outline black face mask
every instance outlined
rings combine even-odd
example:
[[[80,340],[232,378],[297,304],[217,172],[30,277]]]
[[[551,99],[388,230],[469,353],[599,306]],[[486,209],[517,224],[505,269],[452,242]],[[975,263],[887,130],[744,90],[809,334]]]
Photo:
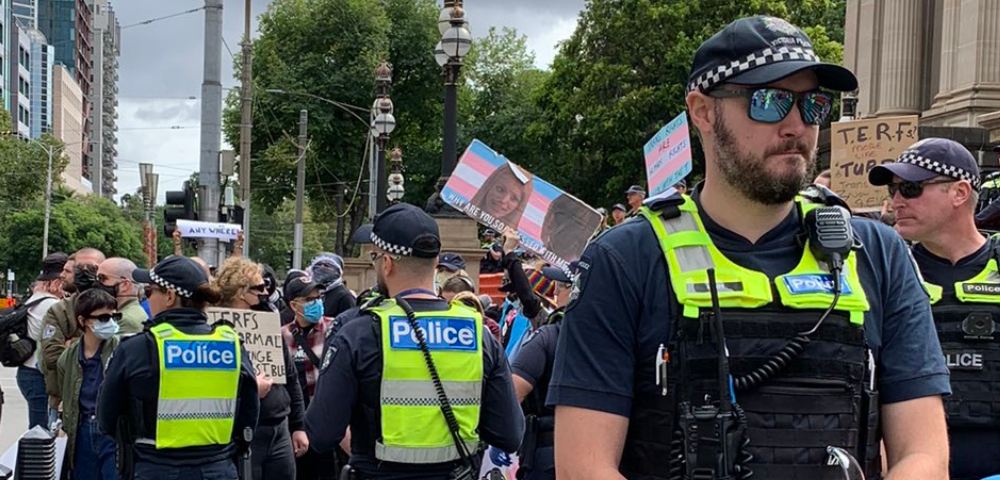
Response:
[[[120,290],[120,282],[109,286],[98,283],[95,288],[99,288],[113,297],[116,298],[119,296]]]
[[[84,265],[78,265],[74,267],[74,284],[78,292],[82,292],[93,288],[99,285],[94,266]]]
[[[257,304],[251,307],[251,310],[257,311],[268,312],[272,312],[270,301],[270,296],[265,294],[266,295],[257,295],[258,300]]]

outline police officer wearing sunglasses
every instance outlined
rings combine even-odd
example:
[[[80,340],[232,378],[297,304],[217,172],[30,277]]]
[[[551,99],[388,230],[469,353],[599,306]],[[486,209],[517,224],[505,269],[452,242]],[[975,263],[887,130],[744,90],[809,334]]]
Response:
[[[974,217],[980,183],[980,173],[976,160],[967,149],[955,141],[939,138],[929,138],[918,142],[903,152],[895,163],[877,167],[870,172],[869,179],[873,185],[886,185],[897,217],[896,228],[904,238],[915,243],[911,250],[924,279],[930,297],[937,330],[951,374],[952,395],[946,399],[951,452],[950,474],[953,480],[979,479],[1000,473],[1000,400],[993,386],[1000,380],[1000,336],[995,329],[1000,316],[1000,271],[997,263],[1000,256],[1000,238],[987,238],[977,230]]]
[[[480,453],[486,443],[506,452],[514,452],[522,438],[524,427],[509,368],[500,344],[487,332],[477,311],[460,304],[448,304],[434,293],[434,277],[441,245],[438,227],[433,218],[410,204],[398,204],[385,209],[370,228],[363,227],[374,247],[371,257],[378,281],[378,297],[337,318],[344,325],[327,341],[315,394],[306,412],[306,429],[312,448],[321,453],[330,451],[341,442],[349,425],[351,436],[351,479],[406,478],[471,480],[478,478]]]
[[[686,100],[689,119],[700,135],[706,159],[705,180],[687,196],[654,197],[646,201],[638,218],[608,231],[589,246],[581,257],[576,299],[568,305],[557,348],[547,403],[555,406],[555,443],[557,478],[691,478],[844,479],[844,471],[830,460],[832,453],[854,455],[869,479],[882,478],[878,444],[883,439],[888,456],[888,479],[941,479],[947,475],[947,434],[941,395],[949,392],[948,376],[927,302],[903,240],[884,224],[852,218],[840,208],[808,202],[797,194],[811,180],[820,126],[829,120],[834,98],[828,91],[854,91],[858,82],[849,70],[819,61],[806,34],[782,19],[761,16],[739,19],[703,43],[695,53]],[[836,252],[816,235],[819,227],[839,225],[843,246]]]

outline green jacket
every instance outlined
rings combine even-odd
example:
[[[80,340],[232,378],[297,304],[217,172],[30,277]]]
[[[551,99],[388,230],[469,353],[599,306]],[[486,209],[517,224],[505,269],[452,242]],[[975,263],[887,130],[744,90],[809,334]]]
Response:
[[[55,303],[49,308],[43,319],[41,348],[42,353],[39,359],[39,369],[44,373],[46,390],[49,395],[49,405],[53,408],[57,408],[61,399],[60,386],[57,375],[57,367],[60,356],[66,349],[66,341],[79,337],[80,333],[74,315],[76,294]]]
[[[118,310],[124,316],[119,324],[120,328],[118,335],[130,335],[142,332],[144,327],[143,323],[148,319],[148,315],[136,298],[129,298],[124,304],[120,304]]]
[[[75,439],[80,419],[79,400],[80,391],[82,387],[82,368],[79,361],[82,340],[79,336],[60,356],[57,363],[57,377],[63,397],[63,429],[68,436],[65,465],[73,466],[73,455],[75,447]],[[101,362],[105,371],[114,350],[120,342],[119,336],[115,336],[109,340],[104,341],[101,351]]]

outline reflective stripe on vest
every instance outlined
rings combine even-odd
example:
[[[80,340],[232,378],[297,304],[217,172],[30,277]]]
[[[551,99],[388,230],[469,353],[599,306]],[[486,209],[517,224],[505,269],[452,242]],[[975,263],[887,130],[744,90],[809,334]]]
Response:
[[[378,460],[412,464],[425,464],[450,462],[461,458],[442,412],[434,384],[405,312],[391,299],[370,310],[378,319],[381,331],[382,362],[381,399],[381,441],[376,442],[375,453]],[[472,453],[477,450],[479,442],[478,430],[483,380],[482,319],[476,311],[462,305],[453,304],[447,311],[420,312],[416,314],[453,412],[459,425],[460,435],[468,451]]]
[[[766,274],[745,268],[731,261],[716,248],[698,215],[696,203],[687,196],[679,207],[680,215],[674,218],[666,218],[645,206],[639,212],[651,223],[667,260],[671,284],[686,317],[696,318],[700,308],[711,308],[712,304],[707,272],[707,268],[715,268],[720,304],[723,308],[758,308],[773,302],[772,283]],[[774,284],[784,306],[797,309],[816,309],[829,307],[833,299],[831,277],[827,265],[815,259],[807,244],[799,263],[792,272],[776,277]],[[857,272],[856,255],[852,252],[847,258],[842,276],[842,293],[835,309],[849,313],[852,324],[863,325],[863,314],[870,309]],[[817,206],[798,201],[803,215]]]
[[[954,283],[954,297],[961,303],[977,303],[1000,304],[1000,270],[995,256],[991,256],[983,270],[975,276],[967,280]],[[944,295],[944,290],[942,286],[935,285],[925,281],[924,285],[930,296],[932,305],[938,303]],[[1000,246],[990,245],[991,249],[1000,248]],[[990,242],[998,241],[991,238]]]
[[[241,363],[241,349],[236,332],[230,326],[218,325],[211,334],[199,335],[186,334],[167,323],[162,323],[150,328],[156,342],[159,361],[159,395],[157,406],[155,445],[157,449],[229,444],[232,436]]]

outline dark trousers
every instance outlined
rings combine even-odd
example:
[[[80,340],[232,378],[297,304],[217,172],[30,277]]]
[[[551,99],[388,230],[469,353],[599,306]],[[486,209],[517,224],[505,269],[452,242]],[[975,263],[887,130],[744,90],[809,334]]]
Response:
[[[134,480],[238,480],[236,465],[231,459],[227,459],[198,466],[169,466],[140,461],[136,461]]]
[[[44,375],[37,369],[23,366],[17,367],[16,378],[18,387],[28,406],[28,430],[40,425],[48,429],[48,397],[45,390]]]
[[[341,454],[340,448],[336,446],[335,451],[321,454],[312,449],[308,449],[306,453],[297,459],[297,471],[296,480],[339,480],[340,468],[346,464],[346,455]]]
[[[80,420],[76,433],[72,476],[73,480],[117,480],[118,476],[115,463],[116,445],[111,438],[100,433],[98,429],[96,418],[89,416]]]
[[[254,433],[254,437],[251,446],[251,458],[253,470],[253,480],[288,480],[296,477],[296,464],[288,427],[287,418],[279,424],[274,426],[259,425]]]

